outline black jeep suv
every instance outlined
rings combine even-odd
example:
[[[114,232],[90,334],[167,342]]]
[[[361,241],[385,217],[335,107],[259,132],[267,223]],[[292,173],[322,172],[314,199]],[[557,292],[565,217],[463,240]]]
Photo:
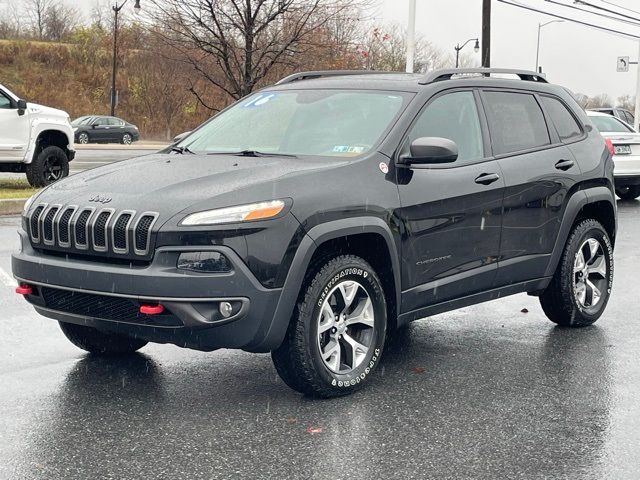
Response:
[[[601,136],[568,92],[532,72],[480,69],[437,71],[424,75],[353,72],[311,72],[293,75],[232,105],[164,152],[83,172],[54,184],[35,196],[25,208],[20,236],[22,248],[11,260],[19,292],[43,315],[59,321],[65,335],[77,346],[95,354],[122,354],[140,349],[148,342],[168,343],[205,351],[228,348],[271,353],[277,371],[288,386],[307,394],[329,397],[349,393],[362,386],[380,362],[387,334],[413,320],[523,291],[539,297],[546,315],[557,324],[570,327],[590,325],[602,315],[611,292],[616,219],[611,154]]]

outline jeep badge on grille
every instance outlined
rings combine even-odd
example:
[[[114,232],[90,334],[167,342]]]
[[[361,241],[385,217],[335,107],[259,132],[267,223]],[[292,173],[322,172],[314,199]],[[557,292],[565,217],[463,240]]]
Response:
[[[113,198],[104,196],[98,195],[93,195],[89,200],[89,202],[95,202],[105,204],[110,203],[112,199]]]

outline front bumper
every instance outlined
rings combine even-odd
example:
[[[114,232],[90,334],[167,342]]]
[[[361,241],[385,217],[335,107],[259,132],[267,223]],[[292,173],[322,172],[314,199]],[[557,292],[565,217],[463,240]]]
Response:
[[[20,230],[22,250],[12,256],[12,271],[18,281],[33,286],[33,293],[24,296],[40,314],[61,321],[92,326],[160,343],[170,343],[185,347],[208,351],[220,348],[249,348],[262,342],[265,332],[269,330],[282,289],[270,289],[263,287],[234,251],[224,246],[182,247],[164,247],[157,249],[151,263],[145,266],[132,266],[128,264],[114,264],[101,261],[60,257],[42,253],[33,249],[24,231]],[[178,270],[176,264],[179,253],[193,250],[202,251],[210,250],[222,252],[233,266],[230,273],[207,274]],[[160,304],[165,307],[165,315],[134,315],[140,304]],[[222,318],[217,308],[223,300],[235,306],[230,318]]]

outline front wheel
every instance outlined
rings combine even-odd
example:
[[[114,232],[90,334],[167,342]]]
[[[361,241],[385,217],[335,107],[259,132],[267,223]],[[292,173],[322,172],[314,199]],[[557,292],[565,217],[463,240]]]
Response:
[[[103,332],[94,328],[80,325],[63,322],[59,322],[60,327],[65,336],[76,346],[91,353],[101,355],[120,355],[132,353],[147,345],[146,341],[112,333]]]
[[[125,133],[122,137],[122,144],[127,145],[131,145],[132,141],[132,137],[129,133]]]
[[[283,344],[271,354],[278,374],[288,386],[304,394],[326,398],[346,395],[362,387],[376,367],[380,360],[385,340],[387,321],[387,314],[385,296],[380,280],[370,265],[361,258],[350,255],[342,255],[327,261],[309,274]]]
[[[89,142],[89,137],[88,133],[84,132],[83,132],[78,135],[78,143],[83,144],[88,144]]]
[[[615,189],[617,196],[623,200],[634,200],[640,196],[640,185],[631,185],[633,186],[621,187]]]
[[[586,219],[577,224],[571,232],[559,264],[550,284],[540,297],[541,306],[549,319],[559,325],[569,327],[581,327],[590,325],[597,321],[604,311],[610,296],[613,278],[613,251],[609,237],[603,226],[595,219]]]
[[[29,184],[34,187],[43,187],[55,182],[69,175],[69,163],[68,158],[64,150],[56,146],[48,146],[38,153],[31,163],[26,166],[26,173]]]

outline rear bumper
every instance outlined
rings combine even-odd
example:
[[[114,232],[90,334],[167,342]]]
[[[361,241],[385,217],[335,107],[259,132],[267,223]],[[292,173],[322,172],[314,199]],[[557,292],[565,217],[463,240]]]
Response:
[[[232,265],[231,273],[205,274],[183,271],[176,268],[177,259],[180,253],[194,248],[166,247],[156,250],[152,263],[142,267],[44,255],[31,247],[25,232],[20,230],[22,250],[12,256],[12,271],[17,280],[33,287],[33,293],[25,297],[41,315],[61,321],[92,326],[160,343],[170,343],[185,347],[208,351],[220,348],[238,348],[251,349],[252,345],[263,344],[264,333],[270,329],[282,289],[268,289],[263,287],[233,250],[225,246],[197,247],[197,251],[214,250],[223,253]],[[138,312],[140,304],[158,304],[165,306],[165,312],[160,315],[143,315]],[[232,316],[224,319],[219,311],[219,304],[224,301],[234,305]]]

